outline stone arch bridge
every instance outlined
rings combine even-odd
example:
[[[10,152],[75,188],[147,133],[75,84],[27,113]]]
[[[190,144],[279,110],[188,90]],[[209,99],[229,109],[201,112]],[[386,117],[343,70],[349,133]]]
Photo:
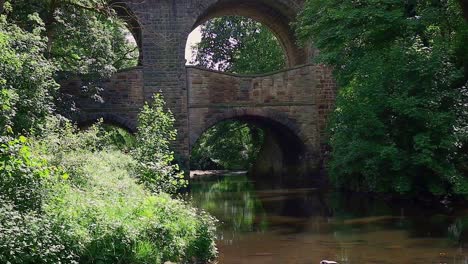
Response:
[[[336,87],[330,69],[321,65],[308,64],[315,51],[311,46],[304,48],[297,46],[291,25],[302,5],[304,0],[122,0],[114,2],[114,7],[119,15],[125,19],[138,44],[140,51],[139,67],[119,72],[107,80],[102,80],[103,94],[101,103],[80,96],[81,79],[73,78],[62,83],[62,92],[74,96],[76,104],[80,110],[77,122],[89,122],[103,116],[105,121],[121,125],[131,130],[135,130],[137,122],[136,117],[144,102],[150,100],[154,93],[162,92],[169,107],[176,117],[176,127],[178,131],[178,139],[175,143],[176,152],[186,165],[189,158],[191,148],[203,132],[217,123],[229,119],[237,119],[256,124],[268,131],[272,144],[267,144],[266,152],[278,152],[280,157],[263,159],[258,163],[263,163],[265,172],[280,170],[289,166],[300,167],[300,174],[316,174],[320,171],[324,155],[324,144],[326,140],[325,128],[328,117],[334,106]],[[287,60],[287,69],[269,74],[246,76],[222,73],[194,67],[185,67],[185,47],[188,35],[195,27],[212,18],[227,15],[238,15],[252,18],[266,25],[277,37],[285,52]]]

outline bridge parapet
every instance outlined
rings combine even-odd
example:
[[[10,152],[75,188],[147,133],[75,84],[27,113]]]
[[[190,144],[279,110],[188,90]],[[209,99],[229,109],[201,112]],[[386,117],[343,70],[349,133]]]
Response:
[[[310,104],[314,103],[314,95],[310,92],[312,87],[317,86],[317,79],[313,74],[313,66],[309,65],[265,75],[248,76],[229,74],[193,67],[188,67],[189,103],[190,107],[196,107],[202,105],[243,105],[258,106],[258,105]]]

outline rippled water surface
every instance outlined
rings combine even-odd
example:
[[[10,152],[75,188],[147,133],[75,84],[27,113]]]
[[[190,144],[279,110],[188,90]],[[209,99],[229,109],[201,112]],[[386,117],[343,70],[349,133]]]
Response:
[[[227,175],[195,180],[192,190],[192,201],[197,207],[205,209],[220,220],[218,246],[220,253],[219,264],[261,264],[265,263],[292,264],[311,264],[318,263],[323,259],[335,260],[341,263],[462,263],[468,263],[468,216],[468,210],[430,207],[401,202],[397,203],[362,196],[358,197],[334,193],[323,193],[317,189],[276,189],[260,190],[244,175]]]

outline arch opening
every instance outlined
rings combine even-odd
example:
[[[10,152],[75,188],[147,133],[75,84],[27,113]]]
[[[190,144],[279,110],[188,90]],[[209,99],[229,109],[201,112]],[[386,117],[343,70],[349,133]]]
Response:
[[[98,119],[82,121],[77,123],[77,128],[81,131],[90,131],[97,134],[101,140],[103,145],[110,147],[114,147],[123,151],[129,151],[135,147],[136,143],[136,139],[133,131],[125,125],[117,121],[112,119],[107,119],[102,118]]]
[[[110,4],[111,8],[115,11],[115,13],[124,23],[126,27],[124,33],[126,38],[130,44],[135,45],[135,49],[131,52],[134,53],[129,55],[137,58],[135,66],[143,66],[142,33],[142,29],[138,18],[131,10],[126,4],[121,1],[112,1]],[[136,56],[133,54],[137,54]]]
[[[257,20],[243,16],[220,16],[211,19],[202,24],[192,31],[187,40],[185,57],[188,65],[192,65],[207,69],[230,73],[241,74],[261,74],[273,72],[281,70],[287,67],[288,63],[287,51],[278,38],[269,28]]]
[[[113,120],[105,119],[97,119],[95,120],[91,120],[81,121],[77,123],[77,127],[81,130],[86,130],[90,128],[95,125],[99,125],[107,129],[108,128],[117,128],[127,132],[129,134],[134,134],[134,131],[133,131],[129,128],[123,124],[120,123]]]
[[[201,131],[191,149],[191,170],[245,170],[258,188],[287,187],[293,187],[304,186],[309,179],[307,172],[307,148],[303,141],[294,129],[286,124],[264,117],[246,115],[219,120],[215,123],[207,126],[208,128]]]
[[[125,118],[121,117],[117,115],[105,113],[97,113],[93,114],[85,114],[71,119],[76,120],[77,127],[80,129],[87,129],[95,124],[100,123],[120,128],[126,131],[131,134],[136,134],[136,124]]]
[[[307,61],[309,51],[298,46],[292,25],[300,8],[280,0],[264,0],[260,1],[242,0],[221,0],[201,10],[198,17],[195,22],[192,30],[212,19],[217,17],[236,16],[246,17],[255,20],[268,28],[277,38],[285,52],[286,58],[286,66],[291,67],[307,63]]]

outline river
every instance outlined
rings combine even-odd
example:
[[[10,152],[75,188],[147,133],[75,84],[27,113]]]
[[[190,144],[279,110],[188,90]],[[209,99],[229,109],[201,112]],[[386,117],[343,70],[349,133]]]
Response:
[[[219,219],[218,236],[219,264],[317,264],[324,259],[333,260],[342,263],[392,263],[425,264],[432,263],[468,264],[468,210],[429,206],[407,202],[397,202],[360,195],[348,195],[311,188],[290,190],[286,189],[262,190],[256,189],[255,184],[244,175],[236,174],[213,177],[204,177],[193,181],[191,199],[195,206],[205,210]]]

